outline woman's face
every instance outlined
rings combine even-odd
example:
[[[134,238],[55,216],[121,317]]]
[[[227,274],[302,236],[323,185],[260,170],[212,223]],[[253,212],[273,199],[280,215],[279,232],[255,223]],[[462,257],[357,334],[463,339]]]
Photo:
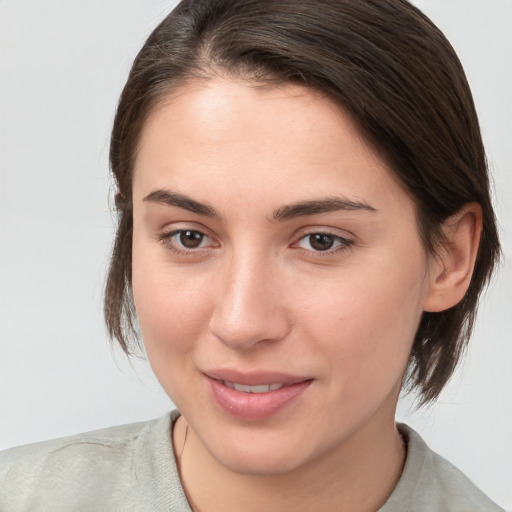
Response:
[[[354,439],[374,438],[393,425],[396,399],[428,291],[429,264],[420,240],[413,203],[376,153],[366,144],[347,115],[331,100],[300,86],[261,87],[220,79],[183,86],[151,113],[142,134],[134,175],[133,293],[146,350],[157,378],[209,453],[221,464],[240,473],[264,474],[288,471],[349,446]]]

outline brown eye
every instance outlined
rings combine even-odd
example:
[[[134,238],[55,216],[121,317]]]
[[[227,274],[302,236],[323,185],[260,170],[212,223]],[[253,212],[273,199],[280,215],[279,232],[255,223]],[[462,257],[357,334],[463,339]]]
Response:
[[[197,231],[189,230],[183,230],[178,233],[179,237],[179,241],[182,246],[188,249],[192,249],[200,247],[202,243],[204,238],[204,234]]]
[[[202,231],[191,229],[180,229],[167,233],[163,233],[158,236],[159,240],[165,248],[181,255],[197,256],[203,254],[203,250],[215,249],[219,247],[219,244]]]
[[[329,233],[316,232],[318,233],[311,233],[304,236],[298,241],[297,246],[314,253],[323,252],[334,253],[347,248],[351,245],[352,241],[343,237]]]
[[[335,242],[335,237],[331,235],[320,233],[316,233],[309,236],[309,243],[311,247],[315,250],[320,251],[324,251],[328,250],[332,248]]]

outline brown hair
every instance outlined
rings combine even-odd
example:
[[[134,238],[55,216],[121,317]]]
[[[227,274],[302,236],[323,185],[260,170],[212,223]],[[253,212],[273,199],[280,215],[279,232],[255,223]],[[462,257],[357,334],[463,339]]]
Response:
[[[426,403],[436,398],[452,374],[463,353],[473,326],[479,295],[490,276],[500,253],[496,224],[490,198],[486,159],[471,93],[461,65],[452,47],[437,27],[423,14],[405,0],[216,0],[183,0],[160,24],[149,37],[135,60],[119,102],[111,138],[110,161],[118,188],[116,199],[119,221],[106,287],[105,314],[109,334],[129,353],[131,344],[137,337],[134,323],[136,319],[131,291],[132,207],[132,175],[138,140],[146,118],[161,99],[177,86],[198,78],[207,79],[215,73],[223,73],[236,78],[249,78],[259,83],[290,81],[323,91],[348,110],[364,135],[387,161],[416,204],[419,229],[427,251],[433,255],[442,241],[441,224],[469,202],[477,202],[483,211],[483,232],[472,280],[464,299],[454,307],[439,313],[424,312],[413,345],[406,381],[408,389],[418,388],[421,403]]]

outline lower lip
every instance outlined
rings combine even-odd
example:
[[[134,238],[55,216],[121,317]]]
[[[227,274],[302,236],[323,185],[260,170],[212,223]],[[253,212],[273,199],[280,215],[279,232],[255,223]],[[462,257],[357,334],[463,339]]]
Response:
[[[297,400],[313,381],[311,380],[303,381],[264,393],[251,393],[241,392],[225,386],[223,382],[206,376],[210,390],[216,403],[222,410],[231,415],[238,418],[249,421],[257,421],[266,419],[276,414]]]

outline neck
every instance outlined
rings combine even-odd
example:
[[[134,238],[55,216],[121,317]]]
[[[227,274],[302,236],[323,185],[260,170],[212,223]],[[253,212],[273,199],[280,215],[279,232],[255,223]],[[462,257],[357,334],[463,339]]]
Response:
[[[173,434],[175,450],[183,486],[191,507],[197,512],[213,512],[229,510],[260,511],[294,510],[298,512],[311,510],[364,512],[378,510],[387,500],[399,480],[405,460],[405,450],[402,439],[395,426],[393,417],[383,425],[381,417],[373,418],[342,444],[324,456],[286,473],[259,476],[234,473],[212,457],[192,428],[181,417],[176,424]]]

